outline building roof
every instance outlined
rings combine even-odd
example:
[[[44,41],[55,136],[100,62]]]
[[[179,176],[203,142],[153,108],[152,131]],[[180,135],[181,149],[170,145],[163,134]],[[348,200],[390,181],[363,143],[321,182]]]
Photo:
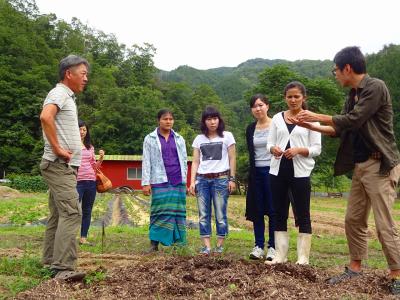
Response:
[[[142,155],[104,155],[103,161],[142,161]],[[188,161],[192,161],[192,156],[188,157]],[[96,159],[99,159],[99,155],[96,155]]]
[[[142,156],[140,155],[104,155],[103,161],[142,161]],[[96,159],[98,159],[100,155],[96,155]]]

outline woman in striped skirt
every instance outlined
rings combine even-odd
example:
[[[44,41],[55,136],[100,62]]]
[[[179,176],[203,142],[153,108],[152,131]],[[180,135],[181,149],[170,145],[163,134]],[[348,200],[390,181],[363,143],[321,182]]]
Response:
[[[174,244],[186,244],[186,188],[187,166],[187,157],[185,141],[182,136],[172,130],[174,122],[173,113],[167,109],[163,109],[158,112],[157,118],[159,126],[152,132],[145,137],[143,145],[142,172],[142,181],[143,193],[151,196],[150,222],[149,235],[151,246],[150,251],[158,251],[158,247],[159,243],[166,246]]]

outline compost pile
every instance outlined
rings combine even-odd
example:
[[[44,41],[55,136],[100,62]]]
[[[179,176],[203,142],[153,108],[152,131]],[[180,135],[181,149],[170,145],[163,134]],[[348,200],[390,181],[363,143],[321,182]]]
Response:
[[[86,283],[68,283],[51,280],[46,281],[32,290],[26,291],[17,295],[16,299],[361,299],[397,299],[389,294],[384,271],[366,269],[363,276],[333,286],[325,284],[324,279],[342,270],[342,266],[328,271],[310,266],[299,266],[291,263],[268,266],[262,262],[237,259],[227,256],[196,256],[192,257],[155,255],[149,256],[143,255],[141,259],[130,259],[121,264],[123,258],[116,263],[105,263],[106,267],[96,272],[107,272],[103,280]]]

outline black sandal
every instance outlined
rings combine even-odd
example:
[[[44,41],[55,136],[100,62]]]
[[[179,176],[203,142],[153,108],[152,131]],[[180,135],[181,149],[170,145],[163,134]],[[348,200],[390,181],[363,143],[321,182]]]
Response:
[[[389,289],[391,293],[391,294],[396,295],[400,295],[400,278],[398,279],[392,279],[392,280],[389,284]]]
[[[82,280],[85,276],[86,274],[83,272],[79,272],[68,270],[53,270],[54,272],[52,277],[59,280],[70,281],[78,281]]]
[[[362,275],[362,272],[357,272],[353,271],[347,267],[345,267],[345,271],[344,272],[340,274],[327,279],[327,280],[324,281],[328,284],[336,284],[350,279]]]

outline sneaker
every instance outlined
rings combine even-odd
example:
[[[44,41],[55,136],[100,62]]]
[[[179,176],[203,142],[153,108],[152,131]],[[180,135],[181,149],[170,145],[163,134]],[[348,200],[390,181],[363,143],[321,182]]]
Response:
[[[266,260],[268,261],[272,261],[275,257],[276,251],[273,247],[269,247],[267,253]]]
[[[223,253],[224,249],[223,246],[218,246],[214,248],[213,251],[215,253],[219,254]]]
[[[400,279],[392,279],[392,280],[389,285],[389,289],[392,294],[395,295],[400,295]]]
[[[347,267],[345,267],[345,271],[341,274],[337,275],[327,279],[325,282],[329,284],[336,284],[350,279],[362,275],[362,272],[357,272],[353,271]]]
[[[206,247],[207,246],[205,246],[201,248],[199,254],[208,255],[210,255],[211,251],[211,249]]]
[[[264,257],[264,250],[261,248],[257,246],[255,246],[249,256],[250,259],[260,259]]]

